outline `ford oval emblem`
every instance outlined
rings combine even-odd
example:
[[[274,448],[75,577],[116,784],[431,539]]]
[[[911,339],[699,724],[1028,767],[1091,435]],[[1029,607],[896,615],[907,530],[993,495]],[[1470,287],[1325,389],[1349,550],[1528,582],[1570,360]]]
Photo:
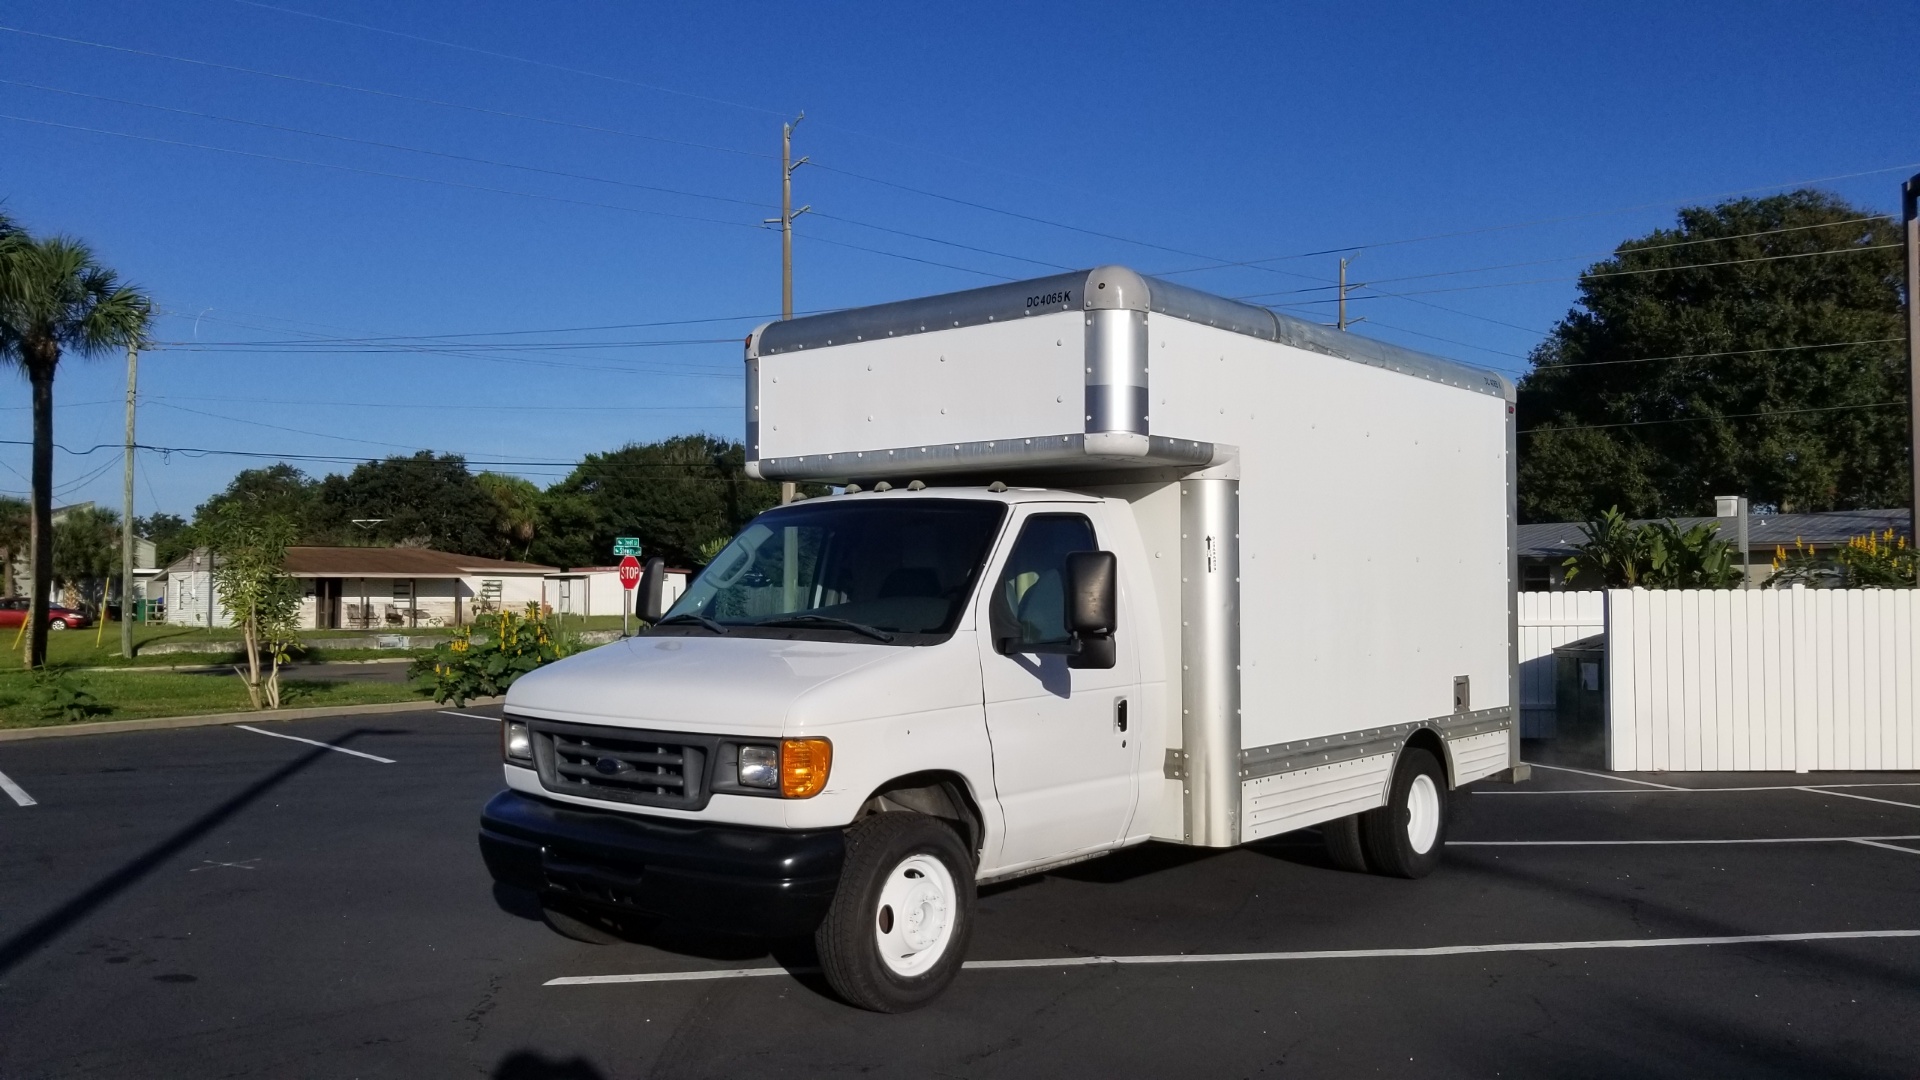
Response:
[[[603,756],[595,760],[594,767],[597,771],[605,775],[615,775],[622,770],[624,763],[616,758]]]

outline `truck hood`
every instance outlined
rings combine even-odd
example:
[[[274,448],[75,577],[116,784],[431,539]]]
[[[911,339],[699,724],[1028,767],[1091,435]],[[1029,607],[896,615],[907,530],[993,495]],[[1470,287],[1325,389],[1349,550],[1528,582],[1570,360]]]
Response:
[[[923,649],[819,641],[692,636],[630,637],[572,656],[523,676],[509,688],[507,710],[546,719],[660,730],[778,736],[786,730],[796,702],[814,691],[863,668],[898,665]]]

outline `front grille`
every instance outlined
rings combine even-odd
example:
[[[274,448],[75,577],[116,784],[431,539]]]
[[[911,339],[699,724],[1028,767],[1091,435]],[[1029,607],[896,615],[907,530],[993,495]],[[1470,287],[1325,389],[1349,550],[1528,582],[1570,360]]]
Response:
[[[701,809],[708,800],[707,767],[712,755],[714,739],[698,736],[530,720],[537,771],[543,786],[551,791],[590,798],[681,809]]]

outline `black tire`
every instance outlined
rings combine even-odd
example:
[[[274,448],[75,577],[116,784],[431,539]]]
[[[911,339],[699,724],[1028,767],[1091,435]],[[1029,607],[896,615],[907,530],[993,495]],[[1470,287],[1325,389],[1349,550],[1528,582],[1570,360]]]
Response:
[[[1336,867],[1349,872],[1366,873],[1369,869],[1365,856],[1360,830],[1360,815],[1355,814],[1324,823],[1321,827],[1327,854]]]
[[[1408,748],[1401,753],[1385,806],[1361,814],[1360,831],[1366,862],[1373,872],[1387,876],[1415,879],[1426,876],[1438,865],[1445,842],[1447,822],[1447,788],[1444,770],[1431,752],[1421,748]],[[1426,841],[1424,851],[1416,846],[1415,834]],[[1416,786],[1426,789],[1415,794]]]
[[[922,1007],[940,994],[956,975],[964,959],[974,919],[976,894],[972,860],[957,833],[941,820],[915,813],[895,812],[870,816],[847,832],[845,860],[833,903],[815,934],[816,950],[828,983],[848,1003],[873,1011],[895,1013]],[[939,919],[945,929],[932,957],[905,958],[892,964],[882,957],[882,932],[897,944],[907,941],[907,915],[881,903],[888,890],[914,889],[921,879],[927,882],[915,896],[924,904],[915,914],[913,926],[925,925],[919,920]],[[935,859],[948,877],[946,884],[911,864]],[[895,965],[924,966],[902,973]],[[898,938],[892,937],[896,926],[903,927]]]

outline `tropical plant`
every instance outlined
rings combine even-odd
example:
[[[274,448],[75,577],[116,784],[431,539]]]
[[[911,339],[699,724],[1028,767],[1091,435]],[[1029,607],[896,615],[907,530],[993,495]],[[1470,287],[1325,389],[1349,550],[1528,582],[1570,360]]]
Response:
[[[463,707],[469,699],[502,695],[518,677],[578,650],[578,639],[557,632],[543,615],[537,602],[529,602],[522,614],[506,611],[480,618],[472,626],[458,628],[451,639],[411,664],[410,674],[431,692],[435,701]]]
[[[1830,553],[1823,553],[1797,538],[1792,551],[1778,545],[1766,586],[1800,585],[1863,588],[1913,588],[1920,582],[1920,554],[1906,539],[1889,528],[1879,534],[1871,532],[1853,537]]]
[[[1648,565],[1640,580],[1648,588],[1724,589],[1737,587],[1744,573],[1733,544],[1718,537],[1718,523],[1708,522],[1683,530],[1670,520],[1650,523],[1643,527],[1648,535]]]
[[[1732,544],[1718,537],[1718,523],[1703,523],[1684,530],[1672,521],[1633,523],[1615,506],[1583,526],[1586,540],[1576,548],[1576,554],[1565,560],[1565,579],[1570,582],[1583,573],[1598,579],[1593,588],[1735,588],[1744,574]]]
[[[253,709],[278,708],[281,701],[279,668],[301,647],[297,633],[297,619],[302,597],[299,583],[284,572],[286,549],[296,536],[293,523],[279,514],[255,512],[243,503],[227,503],[204,530],[213,558],[212,580],[221,605],[242,633],[246,666],[233,669],[245,683]]]
[[[495,531],[501,541],[500,557],[526,559],[538,529],[541,513],[541,491],[536,485],[522,478],[491,472],[481,472],[474,477],[475,483],[491,501],[495,516]],[[519,549],[519,555],[514,554],[515,544]]]
[[[53,384],[60,359],[69,351],[89,358],[144,344],[152,317],[152,302],[135,287],[122,283],[113,271],[100,264],[86,244],[61,236],[35,240],[8,222],[0,222],[0,360],[20,367],[30,383],[33,415],[30,524],[31,577],[33,584],[23,665],[32,670],[46,662],[48,589],[53,567],[51,500],[53,481]]]

